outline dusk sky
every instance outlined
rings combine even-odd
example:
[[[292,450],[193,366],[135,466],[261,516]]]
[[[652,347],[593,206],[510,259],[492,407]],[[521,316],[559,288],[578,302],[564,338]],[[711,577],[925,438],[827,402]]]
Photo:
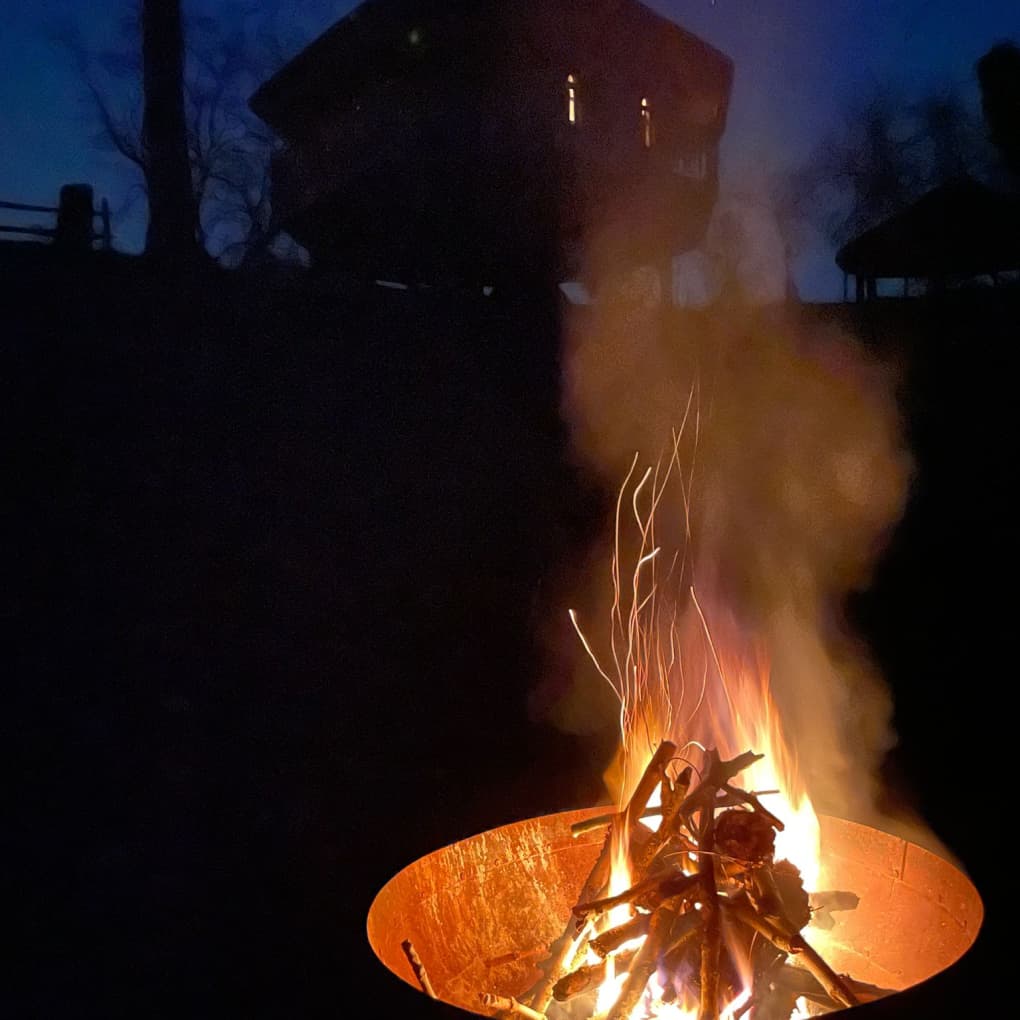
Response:
[[[705,38],[735,59],[736,79],[731,115],[723,148],[723,187],[740,188],[798,161],[839,122],[840,112],[854,96],[886,81],[914,93],[931,86],[958,88],[965,97],[974,98],[973,64],[995,41],[1020,38],[1020,5],[1014,0],[650,0],[649,5]],[[88,5],[62,0],[5,0],[5,27],[0,39],[0,132],[0,198],[51,205],[63,183],[86,180],[119,211],[127,208],[132,178],[117,158],[96,148],[92,141],[97,129],[72,59],[50,40],[50,28],[69,11],[77,12],[91,40],[107,45],[133,0],[92,0]],[[819,242],[801,256],[794,272],[804,298],[836,298],[842,278],[832,263],[832,252]],[[293,0],[294,37],[309,40],[356,5],[342,0]],[[115,222],[116,243],[127,251],[139,249],[143,232],[142,203],[137,202]],[[184,10],[199,8],[215,16],[228,8],[227,0],[191,0]]]

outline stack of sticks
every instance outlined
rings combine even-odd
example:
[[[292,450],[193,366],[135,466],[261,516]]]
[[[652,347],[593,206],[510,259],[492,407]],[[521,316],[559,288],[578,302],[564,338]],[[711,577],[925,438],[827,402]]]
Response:
[[[551,1008],[597,990],[609,971],[624,976],[615,1001],[604,1015],[609,1020],[631,1020],[653,1006],[648,987],[652,977],[659,1001],[696,1009],[700,1020],[718,1020],[723,1010],[735,1020],[789,1020],[799,998],[807,999],[819,1013],[872,1000],[883,992],[836,973],[800,934],[812,915],[798,870],[787,861],[775,861],[775,833],[784,823],[762,805],[759,795],[733,785],[738,773],[763,756],[747,752],[727,761],[708,750],[699,783],[693,786],[690,765],[671,776],[678,748],[666,740],[658,748],[627,805],[620,811],[575,825],[574,836],[602,825],[608,829],[603,847],[561,937],[549,949],[542,978],[523,999],[499,1001],[483,996],[483,1003],[506,1014],[543,1019]],[[631,874],[631,887],[616,895],[607,895],[613,849],[623,839]],[[662,818],[655,832],[639,821],[654,813]],[[609,920],[610,911],[626,905],[628,920]],[[661,806],[647,808],[657,787],[661,790]]]

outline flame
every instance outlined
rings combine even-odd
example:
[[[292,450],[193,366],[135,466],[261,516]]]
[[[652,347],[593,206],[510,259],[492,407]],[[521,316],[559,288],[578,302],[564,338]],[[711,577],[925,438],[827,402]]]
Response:
[[[611,613],[610,656],[613,673],[604,668],[571,609],[570,617],[590,658],[619,701],[620,749],[605,778],[621,807],[633,791],[657,746],[666,738],[679,745],[681,755],[697,769],[706,748],[716,748],[724,759],[751,749],[764,757],[742,773],[741,786],[756,793],[786,827],[776,835],[777,857],[789,859],[801,872],[806,889],[817,889],[820,870],[819,825],[793,751],[785,737],[770,686],[770,665],[767,649],[718,598],[694,586],[687,540],[690,536],[689,522],[684,522],[682,547],[667,552],[658,541],[656,513],[670,484],[679,485],[682,505],[689,506],[690,479],[680,464],[681,437],[690,420],[698,424],[693,392],[679,430],[674,431],[670,460],[647,468],[632,486],[639,460],[636,454],[617,498],[612,572],[614,597]],[[631,532],[634,565],[627,584],[621,580],[627,525]]]
[[[588,655],[619,701],[620,749],[606,776],[622,809],[661,742],[668,739],[678,746],[680,757],[700,772],[708,748],[729,759],[749,750],[764,756],[741,774],[739,785],[759,798],[785,825],[776,837],[776,858],[789,860],[800,870],[806,890],[819,889],[820,828],[794,753],[785,736],[770,685],[770,663],[766,647],[711,588],[694,584],[689,521],[684,522],[680,547],[668,548],[655,518],[668,485],[680,485],[682,506],[689,507],[690,477],[680,468],[680,438],[689,420],[699,427],[692,395],[680,429],[674,432],[671,457],[638,475],[636,455],[617,498],[612,572],[614,595],[611,613],[609,668],[604,667],[573,611],[569,615]],[[650,981],[634,1016],[649,1015],[672,1020],[696,1020],[699,1005],[688,1001],[663,1002],[663,987],[657,979]],[[614,829],[610,895],[627,889],[631,881],[625,834]],[[598,993],[596,1017],[604,1014],[618,999],[625,976],[616,974],[611,955]],[[743,990],[720,1011],[724,1019],[740,1009],[750,994],[752,974],[740,974]],[[632,915],[629,906],[611,910],[607,928],[622,924]],[[625,544],[630,550],[633,567],[624,583]],[[660,821],[652,817],[642,822],[654,830]],[[658,788],[649,803],[661,804]]]

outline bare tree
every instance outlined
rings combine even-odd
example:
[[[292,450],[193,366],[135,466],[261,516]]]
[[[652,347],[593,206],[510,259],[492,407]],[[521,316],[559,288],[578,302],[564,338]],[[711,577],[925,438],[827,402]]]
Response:
[[[982,95],[982,109],[990,140],[999,150],[1006,166],[1010,172],[1020,178],[1020,48],[1014,42],[1002,42],[991,48],[979,61],[976,68]]]
[[[843,129],[822,141],[806,164],[792,175],[790,192],[802,215],[819,226],[837,246],[910,205],[926,191],[964,173],[981,174],[988,159],[975,116],[952,90],[934,91],[910,102],[886,86],[851,104],[845,116]]]
[[[249,95],[306,40],[305,23],[321,25],[334,5],[334,0],[305,0],[299,13],[279,0],[225,3],[218,7],[216,19],[203,14],[198,4],[184,11],[182,24],[180,0],[174,0],[179,26],[183,24],[181,95],[192,212],[187,213],[197,245],[227,264],[236,265],[260,253],[286,247],[271,203],[269,167],[276,140],[246,105]],[[156,153],[146,134],[148,110],[144,14],[147,7],[166,8],[159,0],[148,0],[146,5],[131,8],[120,21],[120,40],[100,50],[89,46],[83,38],[75,10],[52,34],[74,57],[98,121],[97,144],[112,149],[135,169],[150,205],[150,235],[152,210],[162,202],[163,179],[153,187],[152,174],[173,176],[178,201],[182,180],[179,134],[172,154]],[[157,238],[150,236],[150,251]]]

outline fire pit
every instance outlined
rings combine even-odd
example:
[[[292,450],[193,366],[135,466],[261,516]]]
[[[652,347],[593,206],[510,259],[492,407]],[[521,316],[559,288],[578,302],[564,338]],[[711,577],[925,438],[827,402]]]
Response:
[[[379,892],[368,915],[368,936],[375,954],[396,976],[441,1003],[478,1015],[545,1020],[799,1020],[849,1008],[882,1015],[904,992],[929,981],[958,961],[974,944],[984,917],[979,892],[958,868],[921,847],[862,824],[817,814],[772,693],[771,647],[755,618],[745,619],[731,607],[726,588],[688,582],[684,538],[673,554],[656,537],[655,513],[678,458],[676,448],[669,468],[649,468],[628,493],[629,474],[617,503],[608,650],[600,658],[572,610],[569,616],[597,673],[619,700],[620,752],[605,777],[617,807],[547,815],[495,829],[434,852],[401,871]],[[632,509],[633,547],[623,554],[623,506]],[[817,672],[826,673],[815,642],[801,642]],[[632,561],[629,585],[620,566]]]
[[[414,862],[391,879],[377,894],[368,916],[368,937],[375,954],[396,976],[416,988],[422,987],[406,950],[409,941],[425,968],[436,999],[471,1013],[493,1015],[480,1001],[481,991],[509,998],[523,996],[539,976],[538,965],[561,932],[605,840],[604,833],[596,830],[574,837],[570,827],[601,813],[595,808],[534,818],[488,831],[444,848]],[[825,920],[832,928],[821,933],[826,958],[836,971],[852,973],[857,980],[899,992],[924,982],[953,965],[974,943],[984,915],[978,891],[960,870],[936,855],[884,832],[837,818],[820,816],[826,887],[854,891],[860,900],[855,909],[831,911]]]

